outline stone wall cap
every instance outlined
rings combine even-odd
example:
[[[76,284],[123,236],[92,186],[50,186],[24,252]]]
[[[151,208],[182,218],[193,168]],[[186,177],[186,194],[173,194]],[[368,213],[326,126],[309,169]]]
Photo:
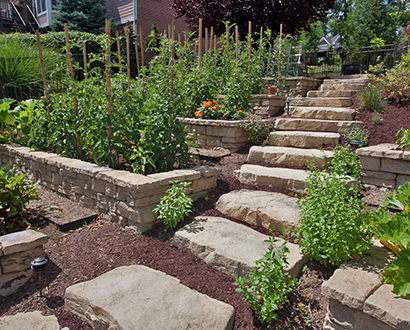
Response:
[[[227,120],[207,119],[189,118],[185,118],[179,117],[177,118],[183,122],[181,123],[190,124],[200,125],[207,126],[213,126],[232,127],[239,127],[243,120]]]
[[[296,76],[298,77],[289,77],[285,78],[285,81],[291,81],[296,80],[294,81],[304,80],[308,81],[321,82],[321,79],[314,78],[301,76]]]
[[[365,302],[363,311],[375,318],[389,325],[395,329],[410,329],[410,300],[402,298],[391,292],[394,286],[390,285],[384,284],[375,291]]]
[[[13,253],[17,253],[23,251],[30,250],[34,248],[43,244],[47,243],[48,237],[44,234],[30,229],[28,230],[22,231],[0,236],[0,243],[2,251],[4,255],[8,255]]]
[[[382,158],[398,159],[402,159],[403,155],[403,151],[399,150],[397,150],[398,146],[397,144],[379,144],[379,145],[360,148],[356,150],[356,153],[361,156],[377,157]]]

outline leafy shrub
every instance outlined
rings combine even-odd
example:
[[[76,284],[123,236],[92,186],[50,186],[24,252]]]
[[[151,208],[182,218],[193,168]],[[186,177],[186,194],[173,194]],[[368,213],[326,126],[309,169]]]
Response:
[[[385,280],[385,283],[393,285],[393,293],[404,296],[410,293],[410,182],[406,182],[403,186],[393,192],[392,196],[386,198],[383,206],[375,211],[369,213],[367,218],[376,239],[384,240],[398,258],[388,267],[384,270],[382,274]],[[402,210],[393,216],[388,215],[387,205]]]
[[[356,187],[346,188],[344,179],[334,172],[321,172],[317,169],[313,169],[308,173],[307,186],[307,191],[303,197],[298,202],[301,209],[299,237],[300,246],[303,254],[309,258],[314,259],[325,265],[339,265],[357,255],[361,255],[368,250],[371,244],[371,239],[368,233],[368,227],[364,221],[365,217],[364,204],[358,197],[358,191]]]
[[[158,215],[158,219],[163,220],[167,228],[175,228],[179,222],[183,221],[185,216],[187,216],[191,211],[192,203],[192,199],[185,194],[185,189],[186,190],[190,183],[191,182],[181,182],[177,181],[171,181],[171,188],[166,191],[166,195],[162,198],[160,202],[157,206],[153,211]]]
[[[395,142],[399,144],[399,148],[404,151],[410,149],[410,130],[404,129],[402,126],[401,128],[396,134],[397,137],[400,133],[401,135],[401,137]]]
[[[386,110],[381,99],[376,86],[374,86],[370,85],[363,88],[359,91],[358,95],[361,106],[371,111],[378,113],[382,112]]]
[[[261,117],[256,115],[250,114],[247,119],[240,123],[240,127],[244,129],[246,134],[247,139],[250,145],[258,145],[262,144],[264,140],[268,137],[269,134],[272,129],[272,125],[263,121]]]
[[[276,312],[280,307],[280,305],[288,301],[288,294],[292,292],[296,283],[296,279],[292,279],[289,274],[285,271],[285,267],[289,264],[286,254],[289,250],[286,245],[287,241],[282,244],[280,248],[276,251],[274,246],[275,238],[271,237],[266,241],[271,243],[264,257],[256,261],[255,266],[248,277],[237,277],[234,284],[238,286],[237,291],[243,292],[243,300],[249,303],[250,308],[254,309],[258,313],[260,320],[264,322],[274,320],[277,316]]]
[[[356,153],[351,151],[350,147],[347,145],[343,147],[341,146],[336,146],[333,150],[334,156],[330,162],[327,167],[327,171],[330,171],[342,177],[350,176],[354,178],[355,180],[359,181],[361,174],[361,166],[359,161],[360,157]]]
[[[376,114],[373,114],[371,120],[374,125],[381,125],[383,120],[382,115],[378,113],[374,113]]]
[[[0,172],[0,234],[7,230],[12,230],[17,225],[20,219],[16,219],[24,210],[28,202],[32,200],[38,199],[38,194],[36,185],[29,180],[25,180],[26,174],[16,175],[14,167],[8,164],[1,167]]]
[[[361,142],[360,146],[364,146],[367,144],[369,135],[368,130],[363,126],[365,125],[355,122],[351,127],[347,128],[343,131],[343,137],[349,141],[347,142],[357,141]]]

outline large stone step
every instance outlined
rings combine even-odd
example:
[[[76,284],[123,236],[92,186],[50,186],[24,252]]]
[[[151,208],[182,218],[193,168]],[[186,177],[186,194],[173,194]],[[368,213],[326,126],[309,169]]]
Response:
[[[278,118],[275,123],[275,129],[283,131],[305,131],[326,132],[330,132],[343,133],[344,129],[351,127],[354,123],[364,124],[359,121],[349,121],[327,120],[306,119],[300,118]]]
[[[83,319],[95,329],[151,330],[166,329],[172,330],[191,329],[199,329],[203,330],[216,329],[225,330],[232,329],[235,311],[233,307],[225,303],[218,301],[185,286],[179,280],[164,273],[141,265],[131,265],[133,266],[120,267],[106,273],[92,280],[76,284],[67,288],[65,295],[65,308]]]
[[[292,98],[290,104],[290,106],[302,106],[306,107],[307,106],[330,107],[349,107],[353,105],[352,101],[350,97],[339,97],[335,98],[327,97],[312,97],[308,98],[308,97],[304,98],[300,97],[301,98]]]
[[[299,229],[299,221],[300,211],[297,202],[297,198],[287,196],[283,194],[270,192],[249,190],[244,189],[242,190],[235,190],[221,196],[217,202],[216,207],[218,211],[235,219],[256,226],[261,226],[268,229],[273,228],[276,230],[284,230],[285,235],[290,235],[293,228]]]
[[[307,93],[307,97],[311,98],[312,97],[330,97],[334,98],[339,97],[345,98],[343,97],[349,97],[353,96],[356,92],[356,90],[323,90],[321,91],[310,91]]]
[[[260,259],[266,254],[270,243],[265,241],[270,237],[260,233],[248,227],[220,217],[205,217],[201,216],[196,218],[192,223],[182,228],[175,233],[172,244],[174,246],[186,248],[209,264],[218,269],[226,274],[236,277],[246,276],[252,269],[255,265],[255,261]],[[296,277],[299,273],[303,265],[307,260],[301,253],[297,244],[287,243],[290,252],[287,255],[289,259],[289,265],[285,268],[292,277]],[[283,239],[278,238],[274,244],[277,249],[284,242]]]
[[[338,133],[321,132],[283,131],[277,131],[275,132],[271,132],[269,136],[268,141],[271,146],[291,147],[304,148],[316,148],[325,145],[337,145],[340,140],[340,134]]]
[[[328,82],[330,83],[326,83],[322,84],[319,88],[319,91],[356,91],[356,92],[362,88],[365,84],[361,83],[359,84],[351,83],[347,83],[343,84],[335,82]]]
[[[343,108],[321,107],[291,107],[290,110],[290,115],[294,118],[316,119],[327,120],[335,120],[350,121],[355,119],[356,111],[350,108]]]
[[[44,315],[39,311],[30,312],[20,313],[14,315],[10,315],[4,316],[0,318],[0,329],[3,330],[59,330],[60,328],[57,317],[54,315]],[[62,330],[69,330],[66,326],[60,330]]]
[[[325,157],[329,161],[333,156],[333,152],[329,151],[325,151],[314,149],[306,149],[282,147],[270,146],[252,146],[249,151],[247,161],[262,161],[273,164],[277,164],[302,167],[308,164],[308,162],[314,161],[318,167],[322,168],[325,161]]]
[[[263,185],[282,188],[298,191],[303,191],[307,188],[306,181],[308,174],[303,170],[283,168],[272,168],[256,165],[245,164],[238,170],[234,171],[234,174],[239,181],[243,183],[257,185]]]

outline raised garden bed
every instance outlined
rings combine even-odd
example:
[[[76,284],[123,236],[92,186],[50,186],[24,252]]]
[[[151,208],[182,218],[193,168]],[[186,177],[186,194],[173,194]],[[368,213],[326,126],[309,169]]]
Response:
[[[158,203],[166,190],[170,188],[170,181],[190,181],[192,190],[188,192],[194,200],[207,194],[208,191],[216,187],[217,183],[216,177],[220,172],[217,168],[206,166],[200,166],[188,169],[152,174],[146,176],[96,165],[79,160],[62,157],[52,153],[34,152],[26,147],[18,146],[0,145],[0,164],[13,163],[25,172],[32,172],[35,181],[39,180],[44,187],[57,192],[103,215],[111,221],[119,222],[124,226],[130,226],[139,231],[144,231],[152,228],[157,221],[156,216],[152,211]]]

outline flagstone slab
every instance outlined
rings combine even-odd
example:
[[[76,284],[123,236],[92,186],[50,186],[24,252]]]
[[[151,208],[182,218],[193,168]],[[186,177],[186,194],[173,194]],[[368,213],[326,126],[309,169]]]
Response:
[[[275,132],[271,132],[268,139],[269,144],[273,146],[289,147],[306,148],[316,148],[325,145],[335,145],[339,143],[340,139],[340,133],[324,132],[319,132],[297,131],[277,131]]]
[[[328,132],[343,133],[345,129],[349,128],[354,125],[363,125],[363,123],[358,121],[352,121],[330,120],[309,119],[297,118],[278,118],[275,123],[275,129],[282,131],[307,131]]]
[[[270,237],[248,227],[220,217],[209,217],[201,216],[196,218],[192,223],[182,228],[176,232],[172,244],[173,246],[186,248],[212,266],[226,274],[234,277],[245,276],[250,272],[255,265],[255,261],[260,259],[266,254],[270,243],[265,241]],[[301,253],[297,244],[287,243],[290,252],[287,255],[289,259],[289,265],[285,268],[292,277],[296,277],[307,260]],[[276,250],[283,244],[284,240],[279,237],[274,244]]]
[[[76,284],[67,288],[65,295],[65,307],[88,323],[95,329],[142,330],[156,330],[160,329],[175,330],[187,329],[198,330],[220,329],[225,330],[232,329],[235,311],[233,307],[225,303],[216,300],[182,285],[179,280],[164,273],[141,265],[134,265],[130,266],[119,267],[92,280]]]
[[[323,120],[335,120],[350,121],[354,120],[356,114],[355,110],[348,108],[319,107],[291,107],[290,112],[292,118],[318,119]]]
[[[60,326],[57,319],[56,315],[47,315],[49,316],[42,315],[40,311],[33,311],[35,312],[20,313],[13,315],[4,316],[0,318],[0,329],[5,330],[60,330]],[[70,330],[66,327],[61,330]]]

